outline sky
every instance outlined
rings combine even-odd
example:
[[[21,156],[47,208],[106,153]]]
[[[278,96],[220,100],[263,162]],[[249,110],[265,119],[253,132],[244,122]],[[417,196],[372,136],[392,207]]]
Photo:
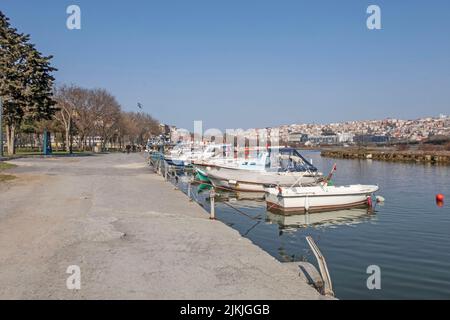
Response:
[[[81,0],[0,0],[0,10],[9,17],[13,26],[28,34],[41,52],[54,56],[53,63],[59,69],[55,74],[58,84],[74,84],[89,88],[104,88],[114,94],[125,110],[136,111],[139,101],[145,110],[159,120],[192,131],[194,120],[203,120],[203,128],[236,128],[267,127],[296,123],[325,123],[355,120],[394,118],[412,119],[450,113],[450,0],[389,0],[347,0],[343,1],[327,0],[157,0]],[[367,6],[377,4],[381,10],[382,30],[369,30],[366,25]],[[81,30],[68,30],[66,7],[74,4],[81,8]]]

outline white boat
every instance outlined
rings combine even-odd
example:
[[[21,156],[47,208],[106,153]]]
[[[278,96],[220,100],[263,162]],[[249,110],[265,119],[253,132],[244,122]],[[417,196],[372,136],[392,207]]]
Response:
[[[211,144],[203,148],[198,146],[188,145],[179,145],[175,147],[171,150],[169,154],[165,155],[165,160],[169,165],[178,166],[186,166],[190,165],[195,161],[205,161],[212,158],[217,157],[224,157],[225,154],[231,150],[231,146],[224,144]]]
[[[224,159],[206,162],[201,164],[197,163],[194,166],[199,173],[209,179],[215,188],[229,190],[251,192],[264,192],[267,185],[291,186],[295,184],[306,185],[315,185],[321,181],[323,175],[318,170],[298,153],[295,149],[289,148],[272,148],[259,154],[253,159],[236,160],[232,159]]]
[[[285,212],[307,212],[328,211],[356,207],[363,205],[371,205],[371,197],[379,189],[378,186],[370,185],[330,186],[322,184],[310,187],[274,187],[266,188],[266,199],[268,210],[277,210]]]

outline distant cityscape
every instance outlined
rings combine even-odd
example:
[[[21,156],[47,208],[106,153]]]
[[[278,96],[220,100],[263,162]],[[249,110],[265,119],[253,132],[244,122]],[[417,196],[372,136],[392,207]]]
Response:
[[[433,136],[443,136],[450,137],[450,117],[445,115],[441,115],[438,117],[429,117],[412,120],[393,119],[356,121],[351,121],[338,123],[322,124],[300,124],[284,125],[279,127],[281,140],[289,142],[294,142],[310,144],[334,144],[357,143],[361,142],[366,143],[385,143],[390,141],[417,142],[421,142],[428,139]]]
[[[352,121],[324,124],[297,124],[283,125],[278,127],[258,128],[254,128],[248,129],[242,132],[243,136],[248,139],[256,139],[266,134],[273,135],[273,130],[278,130],[280,139],[283,143],[311,145],[329,144],[330,145],[345,144],[368,143],[418,143],[423,142],[433,137],[450,140],[450,117],[446,115],[441,115],[437,117],[426,117],[413,120],[406,120],[389,118],[381,120],[372,120]],[[170,131],[176,130],[176,127],[171,126]]]

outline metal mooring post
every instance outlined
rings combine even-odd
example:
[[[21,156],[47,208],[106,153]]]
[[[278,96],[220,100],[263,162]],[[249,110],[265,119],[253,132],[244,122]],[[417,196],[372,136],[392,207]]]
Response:
[[[213,187],[210,192],[210,208],[211,206],[210,213],[210,218],[211,220],[215,220],[215,191]]]
[[[164,162],[164,175],[166,182],[168,179],[168,166],[167,162]]]
[[[175,181],[175,185],[174,189],[177,190],[179,189],[179,178],[177,172],[177,168],[172,168],[172,176],[174,177]]]
[[[191,200],[192,202],[191,193],[191,183],[189,180],[188,185],[187,194],[190,202]]]

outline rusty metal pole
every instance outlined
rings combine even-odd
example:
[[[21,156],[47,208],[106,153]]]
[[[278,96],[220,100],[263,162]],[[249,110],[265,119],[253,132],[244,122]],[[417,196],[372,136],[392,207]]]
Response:
[[[333,289],[331,278],[329,273],[326,261],[319,248],[316,244],[311,236],[307,236],[306,239],[311,249],[317,260],[319,267],[320,273],[324,283],[323,292],[325,295],[334,297],[335,295]]]

